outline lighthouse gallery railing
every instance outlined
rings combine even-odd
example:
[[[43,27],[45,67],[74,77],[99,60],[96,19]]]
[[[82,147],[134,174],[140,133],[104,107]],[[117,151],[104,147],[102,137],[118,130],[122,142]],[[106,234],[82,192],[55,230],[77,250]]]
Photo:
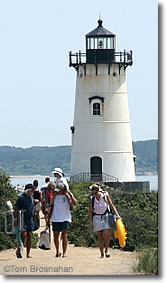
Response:
[[[132,54],[132,50],[128,51],[124,50],[123,52],[114,52],[114,58],[116,58],[109,63],[112,63],[119,64],[119,63],[127,65],[132,65],[133,63]],[[75,65],[82,64],[86,64],[87,62],[87,57],[86,53],[81,53],[81,51],[74,53],[73,54],[70,50],[69,55],[69,65],[70,67]]]

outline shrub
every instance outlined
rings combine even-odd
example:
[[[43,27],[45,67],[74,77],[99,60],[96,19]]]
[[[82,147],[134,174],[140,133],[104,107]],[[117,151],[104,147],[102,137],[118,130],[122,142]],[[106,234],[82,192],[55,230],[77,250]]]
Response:
[[[16,247],[16,240],[14,235],[10,235],[10,236],[4,233],[5,232],[0,232],[0,251],[7,249],[13,248]]]
[[[95,247],[97,246],[96,237],[94,233],[89,229],[89,208],[88,210],[89,204],[89,199],[84,195],[89,194],[89,190],[88,187],[91,183],[70,183],[70,188],[78,202],[78,206],[73,206],[72,215],[72,223],[70,224],[69,237],[69,242],[75,244],[75,246],[80,246]]]
[[[38,240],[39,242],[39,237],[37,233],[32,233],[32,248],[37,248]]]
[[[14,204],[17,198],[17,194],[15,190],[14,191],[14,186],[13,188],[10,181],[10,177],[7,174],[3,173],[4,172],[0,170],[0,207],[2,211],[3,211],[3,210],[6,206],[6,201],[11,200],[12,204]]]
[[[1,170],[0,171],[0,210],[1,208],[0,215],[0,250],[6,249],[13,248],[16,246],[16,242],[15,237],[14,235],[8,235],[4,233],[4,210],[6,210],[6,201],[11,200],[12,204],[14,204],[17,198],[17,195],[15,191],[10,182],[10,177]]]

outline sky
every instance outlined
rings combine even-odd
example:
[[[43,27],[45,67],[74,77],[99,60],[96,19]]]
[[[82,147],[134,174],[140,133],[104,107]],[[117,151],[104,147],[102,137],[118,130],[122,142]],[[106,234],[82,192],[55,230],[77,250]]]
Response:
[[[158,2],[154,0],[91,0],[78,1],[74,0],[0,0],[0,146],[5,145],[20,147],[71,145],[71,134],[70,127],[73,123],[76,79],[76,70],[69,67],[69,52],[85,51],[85,34],[96,28],[99,15],[103,21],[103,26],[115,34],[117,38],[117,51],[133,50],[134,64],[127,68],[128,99],[132,136],[133,141],[152,139],[158,139]]]

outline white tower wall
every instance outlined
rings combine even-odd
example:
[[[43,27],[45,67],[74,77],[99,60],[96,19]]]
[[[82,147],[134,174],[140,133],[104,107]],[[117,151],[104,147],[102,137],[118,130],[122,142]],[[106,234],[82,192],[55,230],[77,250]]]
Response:
[[[74,124],[73,122],[74,132],[72,135],[72,149],[71,172],[71,176],[81,173],[91,173],[90,160],[93,157],[97,156],[102,158],[102,173],[106,173],[123,181],[135,181],[135,173],[133,157],[131,129],[128,106],[128,98],[126,82],[126,76],[124,66],[121,69],[119,74],[119,64],[112,64],[110,70],[110,74],[108,74],[108,64],[98,64],[97,73],[95,64],[86,64],[86,74],[82,65],[80,64],[78,69],[76,87],[75,101]],[[93,102],[101,103],[101,116],[93,116]],[[92,97],[92,101],[88,99]]]

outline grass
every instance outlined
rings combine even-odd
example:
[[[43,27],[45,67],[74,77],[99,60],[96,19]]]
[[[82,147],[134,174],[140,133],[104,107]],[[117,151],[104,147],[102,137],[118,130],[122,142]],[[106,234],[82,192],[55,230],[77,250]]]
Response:
[[[149,275],[158,275],[158,249],[156,248],[152,250],[147,250],[140,253],[138,265],[133,269],[136,271],[142,272]]]

